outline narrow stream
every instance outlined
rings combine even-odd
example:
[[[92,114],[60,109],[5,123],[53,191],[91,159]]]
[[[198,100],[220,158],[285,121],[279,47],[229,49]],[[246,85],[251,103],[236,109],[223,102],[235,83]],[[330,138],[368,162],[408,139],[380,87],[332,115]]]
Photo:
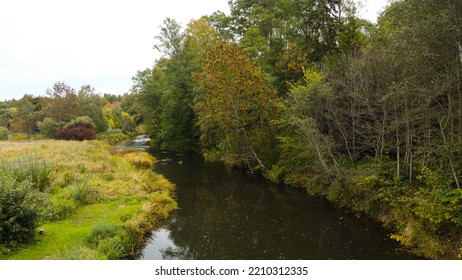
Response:
[[[308,196],[303,191],[274,184],[256,176],[251,176],[240,170],[232,168],[221,163],[208,163],[194,155],[182,155],[152,152],[157,159],[156,171],[162,174],[177,186],[176,190],[179,209],[159,228],[153,232],[151,238],[141,252],[139,258],[148,260],[175,259],[319,259],[409,259],[416,258],[390,239],[379,224],[370,219],[358,217],[347,211],[335,208],[323,199]],[[140,138],[131,145],[145,148]]]

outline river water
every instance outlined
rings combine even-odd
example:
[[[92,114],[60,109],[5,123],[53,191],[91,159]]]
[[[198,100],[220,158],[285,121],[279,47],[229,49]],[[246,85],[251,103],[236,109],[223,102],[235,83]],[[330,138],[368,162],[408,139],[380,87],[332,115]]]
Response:
[[[308,196],[301,190],[270,183],[266,180],[220,163],[205,162],[197,156],[190,154],[183,155],[157,152],[152,152],[157,159],[156,170],[176,185],[176,197],[179,207],[161,227],[154,231],[140,254],[140,259],[152,260],[169,259],[294,259],[341,259],[411,259],[415,258],[388,237],[379,224],[370,219],[359,217],[348,211],[335,208],[324,199]],[[142,149],[146,147],[139,138],[133,144]]]

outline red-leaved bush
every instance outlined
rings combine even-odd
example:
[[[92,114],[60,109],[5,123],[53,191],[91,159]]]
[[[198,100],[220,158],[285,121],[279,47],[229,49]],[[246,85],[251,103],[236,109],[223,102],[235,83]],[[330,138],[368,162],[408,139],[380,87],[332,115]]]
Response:
[[[87,140],[92,140],[96,139],[96,134],[93,128],[90,124],[77,123],[73,125],[62,129],[58,132],[59,136],[60,139],[67,140],[76,140],[80,141]]]

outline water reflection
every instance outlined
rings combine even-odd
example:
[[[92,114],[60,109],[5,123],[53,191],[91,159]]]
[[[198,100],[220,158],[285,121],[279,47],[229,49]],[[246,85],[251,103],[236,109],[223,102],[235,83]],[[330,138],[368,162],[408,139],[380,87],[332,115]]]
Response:
[[[140,135],[136,137],[135,138],[135,139],[128,141],[124,144],[131,146],[129,147],[135,149],[140,150],[147,150],[150,148],[149,143],[151,139],[145,135]]]
[[[255,176],[251,176],[219,163],[206,163],[191,155],[175,155],[162,153],[155,155],[159,160],[155,169],[177,185],[177,199],[180,209],[174,213],[164,226],[153,232],[151,240],[141,252],[141,259],[405,259],[413,257],[393,243],[375,222],[365,219],[360,219],[348,212],[336,209],[322,199],[309,197],[300,191],[276,185]]]

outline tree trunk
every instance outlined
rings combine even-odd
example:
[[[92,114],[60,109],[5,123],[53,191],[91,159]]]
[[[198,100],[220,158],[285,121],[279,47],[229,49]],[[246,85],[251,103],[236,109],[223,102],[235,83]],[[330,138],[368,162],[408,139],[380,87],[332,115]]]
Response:
[[[268,171],[268,170],[263,162],[262,162],[253,148],[249,140],[247,132],[244,127],[243,129],[242,127],[243,134],[248,148],[252,154],[254,158],[262,168],[265,175]]]
[[[462,44],[459,40],[457,43],[458,45],[459,57],[461,65],[462,68]]]
[[[247,131],[244,126],[243,128],[242,126],[241,131],[242,131],[247,148],[250,152],[253,158],[256,160],[263,170],[263,171],[265,175],[268,171],[268,170],[253,148],[249,138],[248,135]],[[240,116],[238,108],[239,104],[239,100],[232,97],[232,106],[234,115],[237,120],[240,120]],[[251,172],[253,173],[253,168],[251,168],[250,164],[247,162]],[[229,95],[232,96],[232,94]]]
[[[308,120],[309,123],[307,123],[299,122],[300,129],[304,132],[303,133],[309,140],[315,149],[316,153],[316,155],[323,168],[324,168],[326,173],[331,174],[330,169],[327,164],[322,154],[321,149],[319,146],[320,138],[319,140],[316,134],[317,134],[317,128],[312,124],[313,120]]]
[[[398,179],[400,175],[400,143],[399,134],[399,130],[400,129],[396,128],[396,154],[397,168],[396,172]]]
[[[456,172],[452,159],[450,148],[447,142],[446,136],[445,135],[443,126],[441,120],[439,120],[439,124],[440,130],[442,136],[444,148],[447,154],[449,162],[453,177],[455,181],[457,188],[460,188],[460,185],[457,172]]]

